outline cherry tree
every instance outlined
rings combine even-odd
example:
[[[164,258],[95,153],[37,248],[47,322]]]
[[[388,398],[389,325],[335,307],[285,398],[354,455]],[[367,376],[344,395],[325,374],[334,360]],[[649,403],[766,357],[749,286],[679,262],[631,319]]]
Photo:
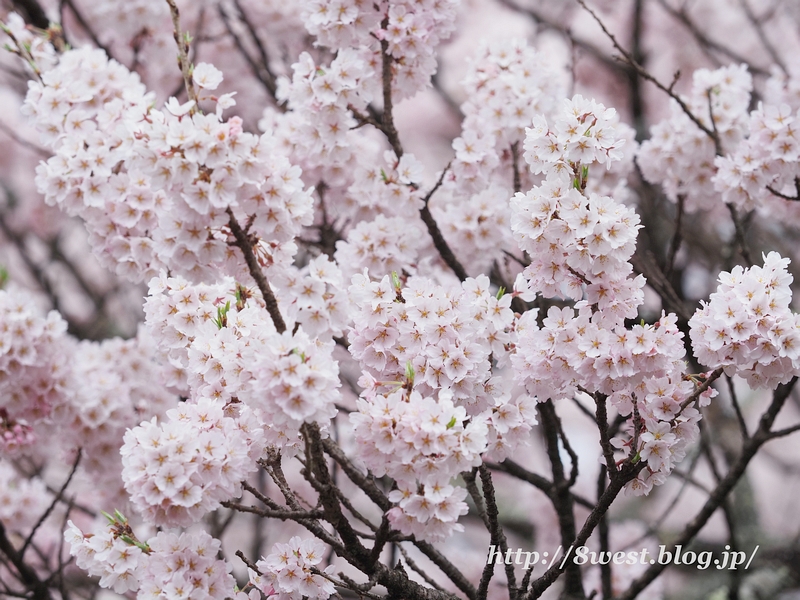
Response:
[[[238,0],[7,1],[1,18],[4,41],[1,133],[9,149],[0,159],[0,596],[45,600],[104,597],[175,599],[407,598],[417,600],[690,598],[690,587],[730,599],[773,596],[796,587],[785,558],[794,521],[770,527],[758,504],[777,465],[796,479],[800,465],[784,439],[799,429],[800,316],[792,310],[794,245],[800,216],[800,140],[794,126],[800,110],[799,15],[791,5],[720,0],[547,3],[533,0],[304,0],[292,3]],[[746,33],[735,47],[720,34],[731,26]],[[688,585],[671,573],[692,564]]]

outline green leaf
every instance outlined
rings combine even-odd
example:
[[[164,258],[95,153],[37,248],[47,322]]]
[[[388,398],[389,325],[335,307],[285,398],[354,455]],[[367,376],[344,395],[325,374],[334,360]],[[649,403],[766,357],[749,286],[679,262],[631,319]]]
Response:
[[[505,287],[501,286],[498,291],[496,297],[497,300],[501,299],[505,293],[506,291]]]
[[[449,429],[455,426],[457,422],[457,420],[455,416],[453,416],[446,426],[447,429]]]
[[[407,381],[413,385],[415,375],[415,371],[411,362],[412,361],[407,361],[405,367],[405,374]]]

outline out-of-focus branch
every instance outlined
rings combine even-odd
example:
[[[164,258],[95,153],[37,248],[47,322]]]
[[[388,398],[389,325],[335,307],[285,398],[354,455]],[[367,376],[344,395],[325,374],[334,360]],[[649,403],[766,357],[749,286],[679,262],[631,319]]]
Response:
[[[12,0],[12,4],[17,11],[20,12],[26,22],[33,26],[43,30],[49,28],[50,22],[44,10],[37,0]]]
[[[708,55],[709,50],[715,51],[736,62],[747,64],[749,70],[754,73],[764,76],[769,76],[769,71],[751,64],[745,57],[707,36],[691,18],[685,8],[677,9],[672,6],[665,0],[657,0],[660,6],[672,17],[682,24],[691,34],[696,40],[702,51]]]
[[[51,600],[52,596],[47,586],[39,577],[34,568],[26,563],[21,555],[14,547],[8,537],[4,524],[0,520],[0,553],[6,556],[17,572],[20,582],[28,588],[31,600]]]
[[[239,13],[240,20],[245,26],[259,53],[260,60],[256,60],[249,52],[240,36],[236,34],[232,21],[232,16],[228,14],[221,3],[216,8],[227,31],[240,53],[247,63],[256,79],[263,85],[275,102],[280,111],[286,111],[286,105],[277,101],[277,87],[276,78],[269,65],[269,58],[261,41],[251,23],[245,14],[239,2],[233,2]]]
[[[666,264],[664,270],[664,277],[668,280],[672,277],[676,256],[682,241],[682,232],[681,230],[685,204],[685,194],[679,194],[677,200],[677,209],[675,223],[675,229],[669,247]]]
[[[72,0],[63,0],[65,6],[69,8],[73,14],[76,20],[81,27],[88,35],[97,48],[99,48],[103,50],[109,58],[114,58],[108,47],[101,43],[98,37],[92,27],[85,19],[80,11]]]
[[[785,76],[789,74],[786,64],[778,53],[775,47],[765,32],[763,25],[763,21],[757,18],[747,0],[739,0],[739,3],[748,20],[753,27],[760,41],[769,55],[774,64],[778,66]]]
[[[500,4],[518,13],[527,15],[530,18],[538,25],[558,32],[565,37],[576,47],[580,48],[612,70],[619,72],[624,72],[629,70],[627,66],[616,61],[592,43],[580,38],[575,37],[567,26],[556,21],[539,12],[532,8],[524,7],[518,5],[512,0],[499,0]]]

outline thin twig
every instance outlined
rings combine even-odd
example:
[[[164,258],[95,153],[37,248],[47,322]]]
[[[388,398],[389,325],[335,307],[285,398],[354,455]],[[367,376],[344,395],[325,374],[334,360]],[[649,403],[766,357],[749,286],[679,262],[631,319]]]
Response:
[[[743,439],[748,439],[749,435],[746,423],[744,419],[734,386],[732,378],[730,376],[726,375],[727,382],[732,405],[738,422]]]
[[[236,241],[236,245],[242,252],[250,273],[257,285],[261,293],[267,309],[278,333],[285,333],[286,325],[280,312],[277,300],[260,266],[253,250],[254,243],[242,229],[231,209],[227,207],[226,211],[229,216],[229,227]]]
[[[44,513],[40,517],[26,538],[19,552],[20,559],[23,559],[26,551],[30,545],[35,534],[52,512],[59,501],[63,499],[63,495],[70,483],[78,468],[82,455],[81,450],[78,449],[71,469],[67,478]]]
[[[197,109],[197,95],[191,75],[191,63],[189,57],[189,46],[188,35],[181,31],[180,22],[180,14],[175,0],[166,0],[169,6],[174,29],[173,33],[178,49],[178,65],[181,71],[188,98],[195,103],[190,112],[195,112]]]

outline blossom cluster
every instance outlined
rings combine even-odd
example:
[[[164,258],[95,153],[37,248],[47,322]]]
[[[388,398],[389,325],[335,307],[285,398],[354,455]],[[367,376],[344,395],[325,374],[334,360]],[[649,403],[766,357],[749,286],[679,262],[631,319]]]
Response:
[[[345,276],[340,269],[340,264],[346,269],[349,263],[339,260],[333,262],[324,254],[308,261],[307,265],[301,269],[290,266],[272,280],[284,299],[286,317],[300,324],[305,332],[312,336],[328,341],[334,336],[342,335],[348,324],[347,296],[344,282]]]
[[[764,267],[754,266],[744,270],[741,266],[720,274],[718,288],[694,315],[690,321],[690,335],[695,353],[700,363],[712,368],[724,367],[727,374],[743,377],[752,388],[774,388],[780,383],[785,383],[800,370],[800,317],[790,310],[792,275],[787,272],[788,260],[771,251],[764,259]]]
[[[138,600],[170,600],[176,598],[196,598],[206,600],[222,599],[233,596],[235,581],[230,573],[232,566],[217,557],[222,544],[204,531],[177,534],[162,531],[145,542],[138,542],[126,521],[118,521],[91,534],[84,534],[71,520],[64,535],[78,566],[93,576],[100,576],[100,587],[111,588],[119,594],[136,590]]]
[[[784,200],[778,200],[780,193],[789,198],[798,196],[796,180],[800,173],[797,166],[800,155],[800,139],[796,125],[797,114],[786,104],[776,105],[761,105],[749,115],[749,137],[738,144],[732,153],[716,159],[717,172],[714,178],[715,189],[722,194],[722,199],[746,211],[761,208],[768,209],[784,204]]]
[[[421,227],[400,217],[388,217],[380,214],[373,220],[360,222],[347,233],[346,239],[337,241],[335,259],[343,271],[343,276],[348,278],[366,269],[375,276],[393,272],[401,273],[405,271],[410,273],[418,260],[425,238]]]
[[[33,118],[43,140],[56,154],[37,169],[37,185],[48,203],[63,205],[69,214],[79,214],[87,223],[93,248],[109,267],[134,280],[154,275],[164,266],[195,280],[214,279],[220,269],[234,276],[245,269],[227,243],[229,233],[226,229],[234,209],[241,219],[250,214],[248,232],[257,237],[264,266],[288,265],[297,248],[292,241],[301,224],[310,224],[312,199],[300,180],[300,171],[276,150],[268,137],[243,132],[241,118],[221,119],[222,110],[235,104],[230,93],[216,99],[217,113],[204,114],[196,109],[193,101],[181,106],[172,98],[163,111],[152,107],[153,99],[137,76],[99,50],[83,49],[64,52],[57,66],[43,74],[41,83],[32,82],[25,103],[25,113]],[[212,66],[202,62],[194,67],[193,83],[202,90],[215,90],[223,75]]]
[[[615,136],[615,111],[576,95],[551,127],[544,118],[534,118],[534,127],[526,131],[525,156],[533,172],[545,174],[542,184],[512,198],[512,226],[520,247],[532,257],[517,287],[523,295],[538,291],[547,296],[564,296],[578,301],[573,308],[552,306],[539,326],[537,311],[527,311],[515,324],[515,350],[511,357],[516,380],[541,401],[588,394],[594,402],[609,402],[622,416],[629,417],[631,431],[615,440],[615,445],[647,461],[647,467],[627,486],[630,493],[645,493],[661,482],[685,454],[687,445],[696,438],[699,411],[683,404],[695,387],[683,379],[685,351],[675,315],[663,315],[657,323],[626,326],[625,319],[635,318],[643,299],[644,277],[631,278],[632,266],[628,261],[633,254],[639,219],[634,210],[589,190],[591,164],[618,160],[623,139]],[[704,403],[714,391],[708,391],[700,400]]]
[[[611,326],[636,315],[636,308],[642,301],[643,277],[631,278],[632,268],[628,260],[634,252],[639,219],[634,210],[608,197],[586,190],[591,170],[596,162],[610,163],[623,157],[620,148],[625,140],[614,135],[618,119],[615,111],[593,101],[576,96],[565,103],[551,127],[544,117],[534,117],[533,128],[528,128],[525,143],[525,158],[532,172],[545,174],[544,181],[524,194],[518,192],[511,201],[511,226],[519,246],[531,256],[531,262],[523,271],[531,289],[550,297],[558,296],[580,300],[585,293],[589,302],[596,305]]]
[[[64,535],[65,539],[70,546],[70,554],[75,557],[77,566],[93,577],[100,577],[99,585],[104,588],[110,588],[119,594],[138,590],[140,585],[139,576],[142,560],[146,556],[140,546],[126,541],[109,528],[103,528],[89,535],[85,534],[70,520]]]
[[[350,414],[360,457],[373,474],[379,476],[388,475],[396,481],[398,489],[390,493],[389,499],[398,504],[387,513],[392,526],[406,534],[413,534],[420,539],[441,540],[464,528],[456,521],[468,511],[464,501],[466,489],[450,485],[450,480],[461,472],[478,466],[488,441],[487,415],[483,413],[468,420],[464,406],[456,406],[446,393],[440,393],[438,398],[424,397],[417,391],[396,390],[387,394],[380,394],[374,389],[358,400],[358,411]]]
[[[317,64],[309,53],[303,52],[292,66],[293,72],[291,80],[285,77],[278,80],[277,97],[291,108],[290,112],[281,114],[271,108],[267,108],[259,124],[262,130],[280,140],[284,149],[310,177],[325,181],[327,186],[345,185],[351,175],[348,171],[360,149],[358,136],[351,131],[357,123],[351,111],[367,111],[367,105],[372,99],[367,84],[376,76],[373,69],[354,49],[342,49],[328,65]]]
[[[49,502],[45,483],[37,477],[29,479],[22,476],[17,472],[11,462],[0,458],[0,521],[9,531],[22,533],[34,524],[39,517],[46,509]]]
[[[297,331],[278,334],[264,306],[248,296],[252,293],[228,279],[216,285],[191,284],[180,278],[170,278],[163,274],[151,281],[150,294],[145,303],[147,320],[163,354],[175,367],[176,385],[186,376],[184,385],[188,396],[209,398],[223,404],[238,399],[254,410],[268,444],[284,447],[297,445],[300,428],[304,422],[315,422],[324,427],[336,413],[335,403],[339,396],[338,365],[331,355],[336,342],[312,338],[301,326]],[[340,276],[331,263],[319,258],[311,267],[312,275],[302,279],[293,287],[286,288],[298,298],[293,308],[300,321],[326,318],[320,311],[327,310],[326,285]],[[330,306],[335,323],[340,308]],[[291,294],[284,296],[291,303]]]
[[[120,452],[123,464],[122,477],[132,503],[149,522],[165,526],[187,526],[197,521],[208,512],[218,507],[220,502],[236,496],[240,490],[240,482],[257,468],[255,461],[263,451],[263,437],[254,417],[244,407],[238,415],[232,406],[229,417],[221,404],[206,398],[200,398],[196,403],[186,402],[166,413],[167,419],[159,424],[155,417],[126,432]]]
[[[153,360],[153,344],[141,327],[137,336],[129,340],[117,338],[96,342],[83,341],[64,345],[62,350],[72,355],[71,371],[73,392],[69,403],[58,407],[54,413],[54,420],[61,431],[60,442],[73,454],[80,448],[82,469],[91,475],[108,501],[123,496],[120,475],[122,466],[119,454],[122,439],[126,429],[154,416],[160,416],[177,400],[177,396],[163,386],[164,368]]]
[[[411,277],[402,288],[396,275],[374,282],[365,275],[355,275],[350,290],[352,302],[361,312],[349,337],[351,353],[365,370],[360,383],[366,388],[358,402],[358,412],[351,413],[359,456],[375,474],[389,474],[399,487],[389,498],[398,504],[389,513],[390,522],[401,531],[427,539],[441,540],[460,528],[457,519],[466,509],[464,489],[448,483],[461,471],[480,465],[481,456],[502,460],[519,445],[527,444],[531,425],[536,424],[533,399],[522,390],[506,389],[500,377],[492,377],[490,356],[504,361],[513,315],[509,307],[512,296],[492,297],[487,276],[467,280],[460,286],[431,288],[424,279]]]
[[[748,111],[752,89],[752,79],[745,65],[733,65],[715,70],[701,69],[694,72],[691,93],[684,100],[686,107],[707,130],[702,130],[676,101],[672,100],[670,117],[651,127],[651,139],[642,143],[637,160],[644,176],[650,182],[662,186],[668,198],[674,202],[684,197],[686,211],[715,208],[718,196],[714,193],[715,157],[718,152],[730,152],[746,134]],[[708,132],[713,132],[719,140],[718,149]]]
[[[442,40],[447,39],[455,27],[457,0],[386,0],[370,3],[353,0],[345,0],[334,5],[324,0],[314,0],[305,4],[302,16],[308,32],[317,37],[320,44],[332,49],[357,48],[364,60],[378,72],[382,69],[382,56],[386,55],[392,74],[393,96],[400,99],[412,96],[429,84],[430,78],[436,69],[434,50]],[[376,92],[380,91],[380,78],[370,82]]]
[[[566,78],[543,53],[516,39],[494,45],[483,44],[472,61],[462,84],[468,99],[460,106],[464,116],[461,135],[453,141],[455,159],[452,164],[452,178],[468,191],[475,193],[486,187],[488,175],[502,162],[509,164],[511,147],[524,139],[526,129],[535,115],[551,115],[557,110],[558,102],[566,93]]]
[[[503,258],[503,253],[515,250],[511,234],[511,228],[508,210],[508,190],[500,186],[492,185],[466,199],[460,198],[444,204],[438,202],[431,210],[450,248],[469,272],[476,273],[484,273],[491,270],[493,262]]]
[[[290,539],[288,543],[276,543],[269,555],[255,563],[261,574],[250,569],[250,583],[267,597],[279,600],[326,599],[335,593],[335,585],[315,567],[324,559],[325,545],[314,539],[305,539],[295,536]],[[332,575],[334,567],[330,565],[322,573]]]
[[[9,433],[13,433],[17,424],[23,426],[12,436],[3,436],[3,446],[13,446],[32,441],[25,426],[30,426],[50,416],[54,408],[69,401],[71,395],[69,357],[62,349],[66,336],[67,324],[56,311],[52,311],[42,318],[23,291],[0,290],[0,412],[0,420]]]
[[[513,314],[510,308],[511,296],[505,296],[499,299],[489,293],[489,280],[485,275],[469,279],[458,287],[432,286],[426,278],[410,277],[402,289],[398,278],[386,275],[379,281],[371,281],[367,275],[354,275],[349,291],[352,304],[357,310],[354,327],[349,334],[350,352],[366,370],[380,380],[398,380],[404,378],[407,363],[414,368],[416,386],[427,395],[438,389],[452,389],[456,402],[480,404],[484,385],[490,374],[489,356],[493,353],[496,359],[507,353],[504,344],[510,340],[507,330],[512,324]]]

